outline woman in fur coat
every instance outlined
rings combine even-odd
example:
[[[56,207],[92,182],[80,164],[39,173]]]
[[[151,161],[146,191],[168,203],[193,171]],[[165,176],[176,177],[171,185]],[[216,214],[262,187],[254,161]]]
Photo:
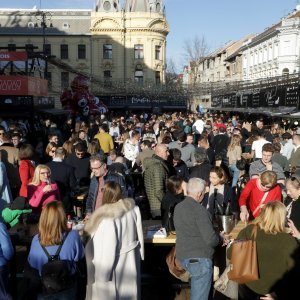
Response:
[[[122,199],[122,194],[120,185],[115,182],[107,182],[104,187],[103,194],[103,204],[91,216],[85,226],[85,232],[91,237],[86,246],[86,256],[88,277],[86,297],[87,300],[93,300],[104,299],[109,300],[128,299],[132,300],[136,299],[140,299],[140,259],[144,259],[144,246],[142,225],[140,212],[133,199]]]

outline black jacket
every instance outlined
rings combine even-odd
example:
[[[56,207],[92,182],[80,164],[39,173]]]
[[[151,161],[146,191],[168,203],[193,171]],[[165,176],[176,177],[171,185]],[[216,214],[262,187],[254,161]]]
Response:
[[[51,180],[57,183],[61,197],[62,201],[67,212],[68,212],[72,211],[71,198],[70,200],[71,194],[71,193],[76,187],[76,180],[73,167],[70,166],[64,162],[54,161],[52,161],[46,164],[48,165],[51,170]]]
[[[163,198],[161,204],[161,210],[162,222],[162,226],[165,227],[168,220],[168,215],[170,209],[171,211],[172,217],[173,219],[174,210],[176,205],[182,201],[184,200],[184,194],[182,193],[175,195],[174,195],[168,191],[167,192]]]
[[[82,158],[78,158],[75,153],[73,153],[68,156],[65,161],[66,163],[67,164],[74,168],[74,172],[76,180],[79,182],[85,182],[82,185],[88,186],[90,182],[90,162],[89,160],[90,154],[86,153],[86,155]]]
[[[209,185],[209,177],[210,171],[212,167],[210,163],[207,161],[206,161],[202,163],[202,164],[194,166],[195,167],[190,168],[190,178],[199,178],[205,180]]]

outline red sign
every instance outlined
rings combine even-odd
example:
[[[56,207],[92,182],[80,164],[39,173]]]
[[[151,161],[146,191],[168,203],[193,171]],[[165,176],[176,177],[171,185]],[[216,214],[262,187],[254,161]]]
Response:
[[[28,57],[27,56],[27,52],[22,51],[18,52],[4,52],[0,51],[0,61],[26,61]]]
[[[48,84],[47,80],[40,78],[36,77],[18,76],[0,76],[0,95],[7,95],[24,96],[28,95],[33,96],[48,96]]]

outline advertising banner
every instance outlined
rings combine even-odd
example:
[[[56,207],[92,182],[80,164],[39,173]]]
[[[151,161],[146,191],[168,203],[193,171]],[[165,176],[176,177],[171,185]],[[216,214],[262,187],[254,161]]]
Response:
[[[0,51],[0,61],[26,61],[28,57],[27,56],[27,52],[23,51],[16,52],[10,51],[8,52]]]
[[[48,85],[47,80],[40,78],[36,77],[18,76],[0,76],[0,95],[8,95],[23,96],[27,95],[34,96],[48,96]]]

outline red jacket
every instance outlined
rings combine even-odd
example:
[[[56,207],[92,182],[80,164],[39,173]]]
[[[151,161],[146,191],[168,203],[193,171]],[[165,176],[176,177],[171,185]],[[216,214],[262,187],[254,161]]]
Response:
[[[32,164],[30,160],[21,160],[19,164],[19,173],[21,181],[21,186],[19,194],[19,196],[26,197],[27,199],[28,192],[27,187],[28,183],[30,183],[33,177],[35,168],[33,164]]]
[[[253,213],[255,210],[259,205],[261,201],[264,196],[265,192],[259,189],[257,185],[257,178],[254,178],[249,180],[242,192],[239,198],[239,206],[242,207],[240,206],[246,205],[249,210],[250,208],[250,216],[255,217],[254,218],[258,216],[260,212],[259,208],[253,216]],[[270,189],[266,198],[263,203],[267,203],[271,201],[281,201],[282,199],[281,189],[279,185],[277,184],[271,189]]]

